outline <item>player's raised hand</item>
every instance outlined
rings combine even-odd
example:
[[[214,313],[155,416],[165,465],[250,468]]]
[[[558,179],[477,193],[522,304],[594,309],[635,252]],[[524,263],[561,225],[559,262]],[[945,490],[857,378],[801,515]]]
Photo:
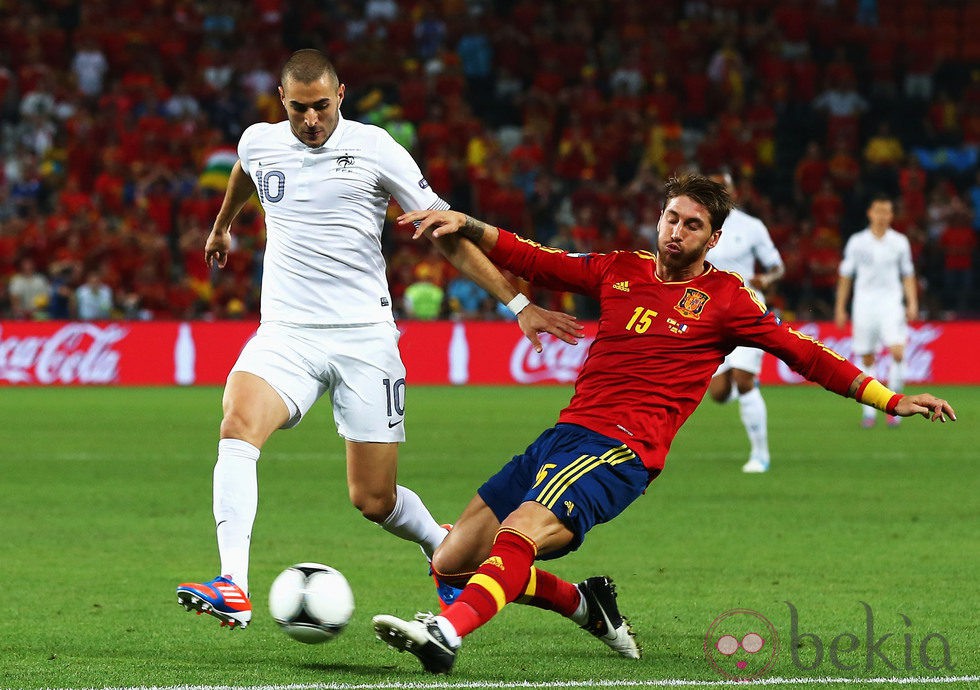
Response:
[[[231,248],[231,235],[230,230],[226,230],[222,231],[215,227],[208,236],[205,247],[205,258],[206,264],[210,267],[216,267],[223,268],[227,262],[228,254]]]
[[[418,239],[424,235],[427,230],[431,229],[434,237],[439,237],[457,232],[466,222],[467,216],[459,212],[448,210],[437,211],[433,210],[422,210],[403,214],[396,219],[397,224],[417,224],[412,239]]]
[[[895,409],[895,415],[906,417],[920,415],[932,421],[946,422],[948,418],[955,422],[957,418],[953,409],[946,400],[940,399],[928,393],[902,396]]]
[[[579,339],[584,336],[584,331],[574,316],[562,312],[547,310],[530,303],[518,315],[518,323],[522,331],[531,343],[537,353],[542,351],[542,345],[537,334],[548,333],[570,345],[577,345]]]

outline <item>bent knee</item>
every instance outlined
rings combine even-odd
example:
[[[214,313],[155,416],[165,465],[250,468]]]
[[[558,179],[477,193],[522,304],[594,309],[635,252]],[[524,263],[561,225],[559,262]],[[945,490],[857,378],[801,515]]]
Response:
[[[250,424],[246,417],[234,410],[225,411],[225,413],[220,424],[220,434],[221,438],[229,438],[248,439],[255,435],[254,424]]]
[[[350,500],[353,505],[366,519],[379,524],[385,521],[395,508],[396,498],[394,493],[377,494],[362,492],[350,492]]]
[[[452,549],[443,549],[439,547],[434,554],[431,563],[432,569],[439,581],[455,587],[463,587],[479,566],[479,562],[474,562],[470,559],[461,560],[451,553]]]
[[[725,403],[728,399],[729,395],[729,391],[718,391],[710,390],[709,393],[710,398],[715,402],[720,404]]]

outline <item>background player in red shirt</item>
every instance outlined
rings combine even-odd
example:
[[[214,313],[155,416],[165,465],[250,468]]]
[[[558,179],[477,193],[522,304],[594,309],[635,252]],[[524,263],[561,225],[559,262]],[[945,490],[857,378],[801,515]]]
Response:
[[[601,309],[598,332],[576,381],[574,395],[553,426],[488,481],[478,491],[434,555],[431,567],[441,581],[465,588],[439,616],[419,614],[413,622],[382,614],[373,618],[376,634],[393,648],[415,654],[430,673],[449,673],[463,637],[491,619],[504,605],[515,600],[558,612],[579,624],[625,658],[641,657],[629,625],[617,608],[614,584],[608,577],[591,577],[576,586],[534,566],[535,559],[555,559],[579,547],[590,527],[611,520],[640,495],[661,470],[674,435],[702,399],[717,365],[738,345],[761,347],[785,361],[798,373],[836,393],[900,416],[919,415],[944,422],[956,414],[947,402],[927,393],[905,396],[894,393],[824,345],[782,324],[734,274],[718,270],[705,261],[706,252],[716,244],[733,201],[723,185],[698,174],[667,181],[664,208],[658,224],[658,256],[644,251],[572,254],[546,247],[452,211],[422,211],[403,215],[398,221],[419,223],[416,237],[429,229],[437,236],[458,232],[477,244],[495,264],[544,287],[587,294],[599,300]]]

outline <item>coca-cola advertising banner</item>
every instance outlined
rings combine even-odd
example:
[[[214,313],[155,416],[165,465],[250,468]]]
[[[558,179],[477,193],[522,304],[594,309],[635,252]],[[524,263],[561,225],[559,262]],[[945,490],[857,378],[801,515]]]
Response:
[[[44,322],[0,321],[0,385],[222,385],[241,348],[259,325],[253,322]],[[401,321],[400,346],[411,384],[568,384],[576,377],[597,329],[595,323],[585,323],[586,337],[575,347],[543,334],[544,351],[537,354],[513,322],[425,322]],[[907,349],[907,381],[947,384],[980,384],[980,360],[966,355],[980,338],[980,322],[931,322],[913,324]],[[828,323],[802,323],[795,328],[852,359],[850,334]],[[761,377],[763,383],[799,383],[801,378],[772,356],[766,356]]]

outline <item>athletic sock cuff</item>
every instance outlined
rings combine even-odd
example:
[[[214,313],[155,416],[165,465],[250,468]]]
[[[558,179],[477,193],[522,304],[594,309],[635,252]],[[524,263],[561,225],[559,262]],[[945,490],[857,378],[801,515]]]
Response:
[[[260,455],[260,449],[244,440],[231,438],[220,439],[218,446],[218,451],[220,456],[257,461]]]

